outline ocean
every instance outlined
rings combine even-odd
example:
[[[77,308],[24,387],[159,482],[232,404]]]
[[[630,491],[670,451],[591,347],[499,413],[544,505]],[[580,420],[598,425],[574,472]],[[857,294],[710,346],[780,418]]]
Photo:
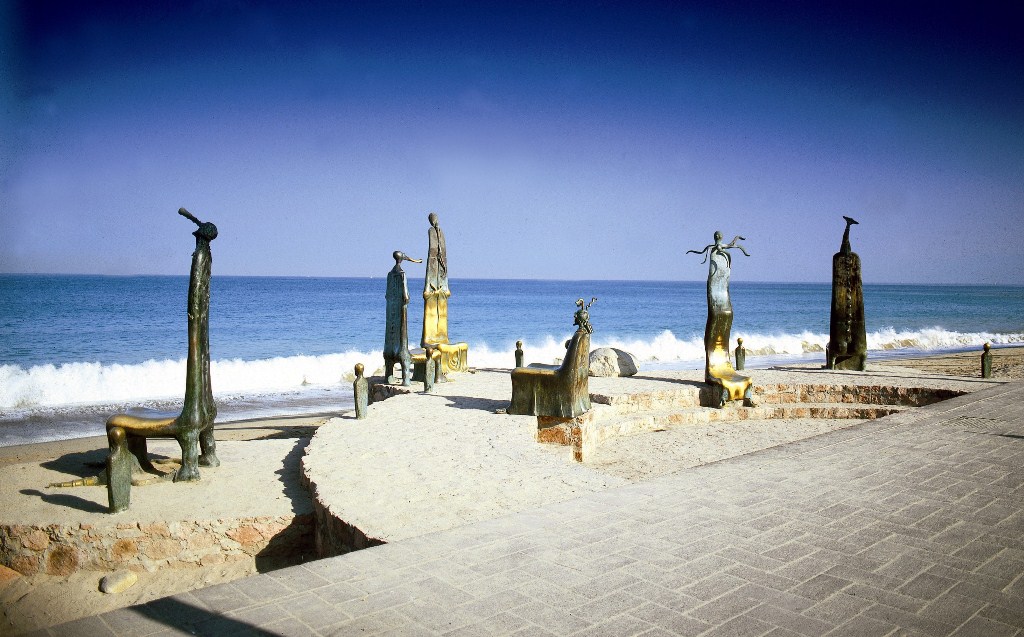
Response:
[[[0,275],[0,446],[103,434],[107,415],[136,408],[179,409],[184,391],[188,276]],[[211,283],[210,335],[213,385],[221,422],[279,415],[334,413],[352,408],[351,380],[354,363],[363,362],[370,373],[382,367],[385,278],[313,278],[216,276]],[[590,311],[594,331],[592,347],[613,346],[632,352],[646,369],[692,369],[702,367],[706,300],[705,281],[571,281],[452,279],[448,330],[453,341],[468,341],[471,367],[512,367],[516,340],[523,340],[527,362],[553,362],[574,330],[572,321],[576,298],[599,298]],[[870,361],[885,357],[978,349],[987,340],[995,346],[1024,344],[1024,286],[864,285]],[[731,292],[735,315],[731,340],[744,337],[748,368],[795,362],[823,362],[829,327],[830,284],[758,283],[732,281]],[[410,296],[410,344],[417,347],[422,323],[422,272],[408,265]]]

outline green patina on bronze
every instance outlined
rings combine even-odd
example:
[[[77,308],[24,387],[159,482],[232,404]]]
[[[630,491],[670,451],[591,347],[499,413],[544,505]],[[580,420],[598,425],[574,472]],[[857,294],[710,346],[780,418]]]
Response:
[[[746,351],[743,345],[743,338],[737,338],[737,346],[735,350],[735,368],[738,372],[744,370],[745,366],[745,359]]]
[[[733,310],[729,294],[729,283],[731,272],[731,257],[728,251],[736,248],[746,256],[751,256],[736,242],[745,238],[737,235],[729,244],[722,244],[722,233],[717,230],[714,234],[714,243],[706,246],[701,250],[688,250],[687,254],[691,253],[707,255],[702,263],[710,262],[707,289],[708,314],[704,339],[706,357],[705,382],[720,389],[719,399],[715,401],[717,407],[721,407],[729,400],[743,399],[745,405],[753,406],[751,378],[737,374],[732,364],[729,348],[731,328],[733,321]]]
[[[835,369],[865,371],[867,352],[866,331],[861,273],[861,264],[859,256],[852,251],[849,238],[851,225],[859,223],[853,219],[845,216],[846,225],[840,250],[833,257],[833,273],[830,330],[830,337],[826,352],[826,369]]]
[[[106,461],[106,471],[105,475],[108,494],[109,513],[117,513],[127,510],[130,505],[130,495],[132,483],[132,475],[135,464],[134,458],[128,449],[125,430],[120,427],[110,428],[107,433],[110,452]]]
[[[422,264],[422,260],[413,259],[400,251],[394,251],[395,265],[387,276],[386,293],[386,309],[385,340],[383,353],[386,381],[390,383],[397,380],[393,375],[394,365],[400,365],[402,374],[402,386],[411,385],[411,355],[408,345],[408,325],[407,308],[409,300],[406,275],[400,264],[404,261]]]
[[[573,418],[589,411],[591,407],[589,392],[589,366],[590,336],[594,332],[589,320],[589,307],[597,300],[593,297],[590,304],[584,305],[584,299],[577,300],[577,310],[574,315],[574,324],[578,328],[569,343],[563,363],[558,367],[535,365],[524,367],[519,366],[511,372],[512,398],[507,414]]]
[[[990,343],[986,342],[983,347],[983,353],[981,359],[981,378],[991,378],[992,372],[992,355],[990,349],[991,348]]]
[[[365,419],[367,415],[369,400],[369,391],[368,382],[364,375],[364,364],[358,363],[354,366],[355,378],[353,385],[355,413],[357,419]]]
[[[519,339],[516,343],[516,349],[514,353],[515,359],[515,367],[524,367],[524,359],[523,342]]]
[[[216,467],[221,463],[216,455],[216,444],[214,436],[214,423],[218,410],[213,397],[210,373],[209,318],[209,301],[212,257],[209,243],[219,235],[214,223],[200,221],[182,207],[178,212],[199,227],[194,233],[197,245],[193,254],[187,305],[188,327],[188,354],[186,366],[186,384],[183,410],[175,417],[148,417],[129,414],[117,414],[108,419],[106,425],[108,433],[120,428],[125,434],[127,448],[135,458],[142,470],[152,473],[159,473],[148,460],[147,438],[175,438],[182,450],[182,464],[173,476],[174,482],[200,480],[199,466]],[[119,452],[112,445],[111,454]]]

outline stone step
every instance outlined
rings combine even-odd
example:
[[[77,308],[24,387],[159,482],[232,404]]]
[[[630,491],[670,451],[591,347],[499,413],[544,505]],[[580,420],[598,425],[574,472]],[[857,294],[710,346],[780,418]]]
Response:
[[[594,410],[593,417],[576,424],[571,435],[566,435],[564,439],[574,447],[574,457],[582,462],[602,444],[613,438],[650,432],[661,429],[714,422],[726,422],[746,420],[795,419],[801,418],[869,420],[911,409],[901,405],[883,405],[846,403],[840,404],[832,403],[767,404],[754,407],[745,407],[734,401],[722,409],[703,407],[686,407],[657,409],[641,412],[619,413],[615,407],[605,406]]]

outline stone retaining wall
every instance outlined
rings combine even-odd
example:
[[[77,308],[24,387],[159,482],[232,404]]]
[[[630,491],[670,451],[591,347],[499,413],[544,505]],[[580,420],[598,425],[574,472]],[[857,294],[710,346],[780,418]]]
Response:
[[[258,517],[224,520],[141,523],[126,522],[107,524],[0,525],[0,562],[24,575],[43,573],[66,577],[78,570],[108,571],[122,569],[151,572],[161,568],[194,567],[248,559],[311,558],[314,535],[314,518],[310,513],[296,516]]]

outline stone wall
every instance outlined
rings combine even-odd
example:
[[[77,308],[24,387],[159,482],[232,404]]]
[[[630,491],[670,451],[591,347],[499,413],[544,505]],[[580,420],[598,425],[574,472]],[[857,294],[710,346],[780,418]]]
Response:
[[[126,522],[103,524],[0,525],[0,562],[25,575],[44,573],[65,577],[78,570],[108,571],[121,569],[155,571],[161,568],[194,567],[248,559],[265,560],[299,560],[312,557],[314,534],[314,515],[305,514],[296,516],[260,517],[225,520],[138,523]]]

